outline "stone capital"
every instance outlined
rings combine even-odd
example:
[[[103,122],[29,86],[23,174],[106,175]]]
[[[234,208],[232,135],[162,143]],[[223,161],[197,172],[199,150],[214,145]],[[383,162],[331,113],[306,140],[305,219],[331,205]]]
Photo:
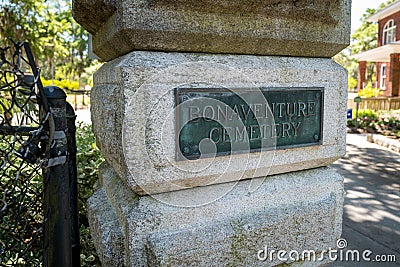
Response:
[[[130,1],[118,0],[73,0],[73,17],[93,35],[93,51],[102,59],[108,61],[136,50],[171,51],[192,52],[290,56],[313,57],[331,57],[343,49],[349,44],[350,32],[350,16],[351,0],[320,0],[322,1],[306,0],[295,1],[289,0],[280,1],[274,0],[255,1],[201,0],[176,1],[168,0],[136,0]]]

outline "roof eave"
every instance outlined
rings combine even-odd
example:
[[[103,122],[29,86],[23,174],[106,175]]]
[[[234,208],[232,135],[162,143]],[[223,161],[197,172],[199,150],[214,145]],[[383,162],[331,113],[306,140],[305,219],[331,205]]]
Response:
[[[400,11],[400,1],[397,1],[379,11],[365,20],[368,22],[377,22],[382,19],[391,15],[399,11]]]
[[[389,62],[390,60],[390,54],[396,53],[400,53],[400,43],[393,43],[386,45],[382,46],[354,55],[352,55],[352,57],[359,61],[378,62]]]

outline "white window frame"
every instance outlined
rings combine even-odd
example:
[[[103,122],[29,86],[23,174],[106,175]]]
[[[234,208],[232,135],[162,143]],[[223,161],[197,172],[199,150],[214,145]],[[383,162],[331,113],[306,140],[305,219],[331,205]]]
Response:
[[[386,88],[387,70],[386,64],[382,64],[380,68],[380,88],[381,90],[385,90]]]
[[[396,42],[396,26],[393,19],[387,21],[383,29],[382,38],[382,45],[385,45],[391,43]]]

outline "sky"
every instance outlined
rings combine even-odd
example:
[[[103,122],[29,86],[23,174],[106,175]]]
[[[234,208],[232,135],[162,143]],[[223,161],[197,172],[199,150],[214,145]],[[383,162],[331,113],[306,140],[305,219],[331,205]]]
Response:
[[[383,3],[388,2],[385,0],[352,0],[351,21],[351,31],[354,32],[357,28],[361,26],[361,24],[360,20],[362,16],[367,8],[377,8]]]

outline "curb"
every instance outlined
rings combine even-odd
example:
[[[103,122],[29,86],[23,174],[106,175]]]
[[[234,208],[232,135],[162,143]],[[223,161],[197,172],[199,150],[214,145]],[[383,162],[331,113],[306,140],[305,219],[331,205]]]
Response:
[[[395,139],[391,139],[385,136],[378,134],[367,134],[367,141],[374,143],[387,148],[395,152],[400,153],[400,143],[399,141]]]

